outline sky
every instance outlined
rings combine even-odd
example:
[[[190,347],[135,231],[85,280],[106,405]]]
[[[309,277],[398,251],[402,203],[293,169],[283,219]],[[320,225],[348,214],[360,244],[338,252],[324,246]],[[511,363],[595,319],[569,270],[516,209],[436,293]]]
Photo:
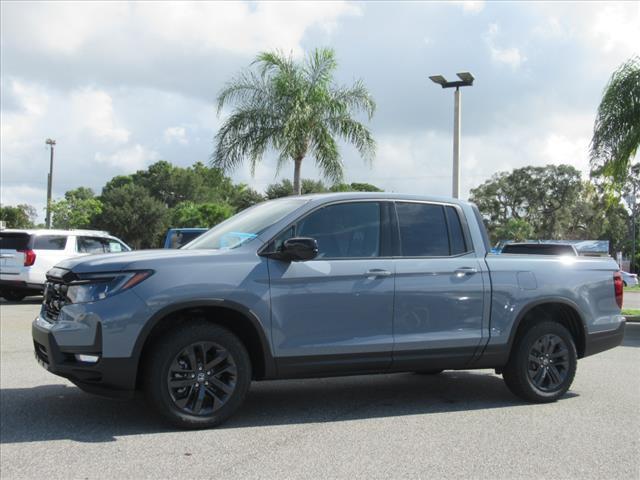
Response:
[[[229,111],[217,115],[215,101],[218,91],[236,74],[248,66],[259,52],[276,48],[300,58],[315,47],[334,47],[339,63],[335,82],[345,85],[362,78],[378,105],[370,126],[377,143],[377,153],[372,165],[365,164],[351,145],[341,145],[346,182],[370,182],[388,191],[446,196],[451,194],[453,93],[430,82],[428,77],[439,73],[452,80],[457,72],[469,71],[477,78],[473,86],[462,89],[461,197],[496,173],[524,166],[568,163],[589,174],[588,149],[600,96],[612,72],[631,56],[640,54],[640,2],[401,2],[216,2],[1,2],[0,10],[0,201],[3,205],[30,203],[44,216],[49,155],[46,138],[57,140],[53,181],[53,199],[80,185],[99,191],[115,175],[132,173],[162,159],[184,167],[199,161],[207,163],[213,150],[213,137]],[[292,177],[293,165],[275,177],[276,156],[267,154],[252,177],[248,164],[231,173],[232,178],[262,192],[269,183]],[[303,178],[320,178],[312,158],[305,159],[302,169]]]

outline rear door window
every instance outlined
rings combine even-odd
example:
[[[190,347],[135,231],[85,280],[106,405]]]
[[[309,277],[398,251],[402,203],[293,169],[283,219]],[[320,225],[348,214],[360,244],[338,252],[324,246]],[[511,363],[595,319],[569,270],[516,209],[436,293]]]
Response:
[[[26,233],[5,232],[0,234],[0,250],[24,250],[28,248],[29,241],[30,239],[30,235]]]
[[[450,256],[448,231],[444,208],[442,205],[418,203],[396,202],[396,208],[400,233],[401,255],[407,257],[429,257]]]
[[[64,250],[66,246],[67,240],[67,236],[55,235],[38,235],[34,237],[33,246],[33,250]]]
[[[111,253],[124,252],[129,250],[125,245],[120,242],[116,240],[110,239],[106,239],[107,245],[107,251]]]

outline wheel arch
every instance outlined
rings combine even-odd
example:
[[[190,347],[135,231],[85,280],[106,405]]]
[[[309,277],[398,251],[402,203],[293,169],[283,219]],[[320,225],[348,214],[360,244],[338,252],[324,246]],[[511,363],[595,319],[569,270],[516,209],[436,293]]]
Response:
[[[509,339],[509,354],[510,354],[517,338],[526,330],[528,326],[539,320],[539,315],[545,315],[550,319],[559,323],[565,327],[573,337],[579,359],[585,356],[586,344],[586,329],[584,317],[581,312],[577,304],[565,298],[552,297],[537,299],[537,300],[528,304],[519,312],[514,323]]]
[[[251,360],[254,379],[261,379],[272,378],[276,376],[275,363],[266,334],[257,316],[249,309],[235,302],[224,300],[201,299],[182,302],[168,306],[156,312],[144,326],[135,344],[132,356],[137,362],[136,386],[139,382],[139,373],[148,350],[162,334],[183,322],[187,322],[195,316],[202,318],[229,329],[245,344]]]

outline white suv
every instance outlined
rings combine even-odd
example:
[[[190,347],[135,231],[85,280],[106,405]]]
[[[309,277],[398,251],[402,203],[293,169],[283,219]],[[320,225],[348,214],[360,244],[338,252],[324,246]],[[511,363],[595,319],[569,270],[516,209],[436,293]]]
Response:
[[[86,230],[52,230],[46,229],[32,230],[2,229],[0,233],[0,296],[12,301],[19,301],[29,295],[36,295],[42,293],[46,279],[46,272],[62,260],[88,254],[119,252],[130,251],[130,247],[117,238],[110,235],[106,232]]]

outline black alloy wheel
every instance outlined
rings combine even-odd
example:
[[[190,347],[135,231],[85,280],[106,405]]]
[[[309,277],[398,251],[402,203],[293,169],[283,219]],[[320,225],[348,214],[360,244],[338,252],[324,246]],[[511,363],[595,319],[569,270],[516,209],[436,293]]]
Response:
[[[167,386],[172,400],[177,407],[185,413],[193,415],[209,416],[220,409],[232,395],[236,387],[237,375],[237,368],[233,356],[222,346],[213,342],[197,342],[188,346],[176,355],[170,367],[167,379]]]
[[[517,337],[512,347],[509,359],[502,372],[506,384],[513,393],[526,401],[538,403],[554,402],[563,396],[570,387],[575,375],[577,366],[577,352],[574,339],[565,326],[552,320],[545,319],[528,325]]]
[[[542,336],[535,341],[530,349],[529,356],[528,374],[531,381],[539,390],[546,392],[554,392],[565,381],[569,371],[569,350],[563,339],[554,334],[548,334]]]
[[[144,387],[147,398],[154,408],[170,422],[178,427],[194,429],[214,427],[224,422],[242,405],[250,386],[252,378],[252,367],[250,357],[244,344],[236,335],[224,327],[205,320],[196,319],[182,322],[166,332],[155,341],[144,358],[140,381]]]

